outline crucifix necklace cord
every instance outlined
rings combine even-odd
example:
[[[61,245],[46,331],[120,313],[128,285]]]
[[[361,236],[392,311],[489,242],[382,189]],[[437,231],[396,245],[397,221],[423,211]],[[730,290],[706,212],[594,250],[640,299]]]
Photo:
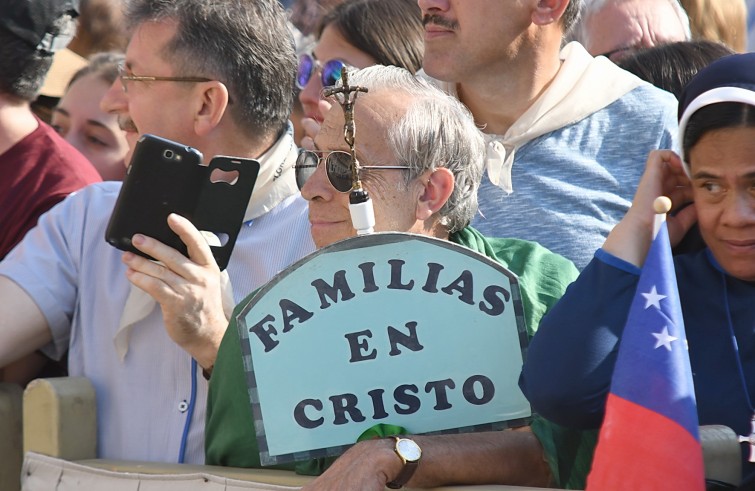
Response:
[[[746,436],[738,435],[738,439],[740,443],[748,443],[750,447],[749,458],[749,462],[755,462],[755,408],[753,408],[752,400],[750,396],[739,351],[738,342],[734,330],[729,305],[728,286],[727,288],[726,276],[722,273],[723,288],[724,296],[724,305],[726,312],[727,322],[729,329],[740,378],[746,401],[750,410],[751,418],[750,435]]]

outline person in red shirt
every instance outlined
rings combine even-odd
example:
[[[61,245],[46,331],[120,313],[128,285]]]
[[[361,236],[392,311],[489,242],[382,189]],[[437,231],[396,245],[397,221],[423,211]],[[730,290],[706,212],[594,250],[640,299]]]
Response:
[[[101,180],[97,172],[87,159],[32,113],[30,103],[35,99],[49,69],[54,52],[65,47],[74,31],[73,19],[77,14],[74,0],[7,0],[0,19],[0,177],[0,260],[4,257],[36,223],[39,216],[71,193],[87,185]]]

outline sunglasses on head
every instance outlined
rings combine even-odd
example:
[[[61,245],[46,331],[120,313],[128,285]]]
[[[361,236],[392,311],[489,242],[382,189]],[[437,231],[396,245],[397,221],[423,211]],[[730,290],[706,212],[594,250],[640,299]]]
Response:
[[[300,149],[295,166],[295,170],[297,185],[300,191],[307,181],[315,172],[320,163],[324,160],[326,164],[326,174],[329,182],[339,193],[347,193],[351,191],[353,186],[351,166],[352,162],[350,153],[343,151],[315,151]],[[358,169],[409,169],[409,166],[366,166],[360,165]]]
[[[333,86],[341,79],[341,69],[346,66],[344,62],[336,59],[329,60],[323,64],[314,58],[311,54],[306,53],[299,56],[299,62],[297,71],[296,84],[299,89],[303,89],[310,80],[315,71],[321,71],[321,82],[323,87]]]

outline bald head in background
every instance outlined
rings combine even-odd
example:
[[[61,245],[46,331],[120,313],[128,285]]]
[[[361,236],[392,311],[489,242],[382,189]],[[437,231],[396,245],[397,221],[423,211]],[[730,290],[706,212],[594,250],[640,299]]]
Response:
[[[686,13],[677,0],[594,0],[587,4],[574,34],[575,39],[581,42],[590,54],[595,56],[604,55],[615,61],[634,49],[654,46],[671,42],[690,40],[689,20]]]

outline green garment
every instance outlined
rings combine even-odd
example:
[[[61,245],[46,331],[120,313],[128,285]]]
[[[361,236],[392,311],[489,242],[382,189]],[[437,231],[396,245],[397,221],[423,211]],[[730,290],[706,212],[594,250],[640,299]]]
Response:
[[[239,304],[234,311],[230,324],[222,341],[213,370],[209,388],[205,437],[206,464],[245,467],[260,467],[259,456],[252,412],[249,401],[241,353],[236,317],[254,296],[253,292]],[[577,276],[578,272],[571,262],[535,243],[514,239],[488,239],[472,228],[468,227],[451,236],[450,240],[488,257],[515,273],[519,278],[523,307],[528,331],[532,336],[542,316],[562,295],[566,288]],[[334,459],[330,458],[272,467],[293,470],[300,474],[315,475],[321,474]]]
[[[586,479],[590,469],[595,448],[597,441],[599,430],[590,430],[584,431],[567,428],[551,422],[536,414],[530,427],[543,446],[545,455],[552,473],[554,486],[561,488],[583,490],[586,486]]]

